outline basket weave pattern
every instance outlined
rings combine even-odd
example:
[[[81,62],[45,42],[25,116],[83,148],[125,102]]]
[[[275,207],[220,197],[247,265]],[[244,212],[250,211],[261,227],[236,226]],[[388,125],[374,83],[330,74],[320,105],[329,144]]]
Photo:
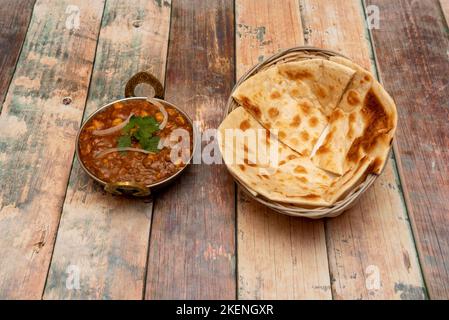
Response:
[[[302,208],[298,206],[286,203],[275,202],[258,194],[256,195],[243,184],[236,175],[229,171],[239,186],[248,196],[262,204],[280,213],[295,216],[311,218],[315,219],[329,217],[336,217],[353,206],[358,198],[369,188],[378,176],[374,174],[369,174],[364,181],[353,188],[346,196],[335,203],[331,206],[327,207],[311,208]],[[241,77],[233,88],[232,92],[244,81],[255,74],[264,70],[276,64],[317,58],[328,59],[332,56],[344,56],[338,53],[332,51],[310,47],[296,47],[281,52],[256,65],[248,71]],[[239,106],[232,97],[232,93],[227,102],[225,117],[233,110]]]

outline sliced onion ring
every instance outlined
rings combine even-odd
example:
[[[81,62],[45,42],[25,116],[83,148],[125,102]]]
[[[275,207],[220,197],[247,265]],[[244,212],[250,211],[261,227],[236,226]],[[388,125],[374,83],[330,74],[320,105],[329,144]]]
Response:
[[[95,130],[91,133],[94,135],[104,136],[107,135],[114,133],[123,129],[129,122],[131,118],[131,117],[135,114],[131,113],[126,120],[119,124],[119,125],[102,130]]]
[[[157,148],[160,150],[164,148],[166,146],[165,143],[166,140],[164,138],[160,138],[160,140],[159,140]]]
[[[111,148],[100,151],[95,155],[95,158],[99,158],[104,156],[110,153],[119,152],[131,151],[132,152],[139,152],[147,154],[156,154],[153,152],[151,152],[143,149],[130,147],[123,147],[119,148]]]
[[[163,119],[159,126],[159,130],[160,130],[164,129],[167,123],[168,119],[168,114],[166,110],[162,104],[154,99],[150,98],[147,98],[148,101],[153,104],[157,106],[162,114],[164,118]]]

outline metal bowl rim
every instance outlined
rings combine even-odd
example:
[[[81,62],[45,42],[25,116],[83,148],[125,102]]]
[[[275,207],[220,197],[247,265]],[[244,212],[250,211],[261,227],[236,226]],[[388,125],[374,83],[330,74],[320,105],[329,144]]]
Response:
[[[101,180],[97,177],[86,168],[83,162],[80,157],[79,142],[80,135],[85,126],[95,115],[117,103],[120,102],[132,100],[147,100],[147,97],[131,97],[127,98],[124,98],[113,101],[101,107],[88,116],[88,117],[82,124],[77,134],[76,141],[76,150],[75,150],[78,161],[84,171],[93,179],[104,186],[110,183]],[[189,115],[185,111],[173,104],[165,100],[157,98],[152,97],[152,99],[172,107],[182,114],[189,122],[192,127],[193,143],[192,153],[191,154],[189,160],[186,165],[174,174],[166,178],[165,179],[149,185],[145,185],[146,188],[151,189],[167,183],[171,180],[176,178],[180,174],[181,174],[190,163],[196,150],[196,133],[193,121]]]

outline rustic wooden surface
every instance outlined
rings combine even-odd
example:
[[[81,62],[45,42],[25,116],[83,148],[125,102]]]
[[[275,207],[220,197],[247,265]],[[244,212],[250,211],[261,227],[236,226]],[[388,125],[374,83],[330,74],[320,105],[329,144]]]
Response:
[[[152,209],[151,201],[139,199],[129,199],[110,195],[105,192],[85,174],[77,161],[75,161],[67,192],[57,239],[44,297],[46,299],[76,298],[81,299],[141,299],[145,285],[146,267]],[[156,2],[149,2],[144,0],[122,1],[107,1],[104,11],[101,31],[99,36],[94,68],[85,114],[85,118],[101,106],[115,99],[123,98],[126,81],[134,74],[142,70],[147,70],[163,82],[165,77],[165,63],[167,51],[170,17],[170,5],[159,6]],[[71,290],[66,287],[67,271],[77,267],[80,273],[80,288]],[[115,285],[111,285],[112,278]]]
[[[446,26],[448,25],[449,17],[449,0],[440,0],[440,5],[442,10],[445,17],[446,22]]]
[[[28,27],[35,0],[6,0],[1,3],[0,10],[0,104],[0,112],[2,107],[5,96],[16,66],[16,65]]]
[[[313,221],[280,215],[249,198],[243,191],[238,190],[237,212],[238,234],[237,240],[238,256],[238,298],[243,299],[332,299],[325,239],[324,224],[322,220]],[[299,0],[273,2],[268,0],[237,0],[236,5],[236,73],[238,78],[252,66],[280,50],[305,44],[301,22]]]
[[[0,262],[0,298],[41,298],[50,261],[74,153],[76,134],[83,114],[103,7],[103,1],[69,1],[53,2],[49,1],[38,1],[34,7],[33,15],[19,61],[5,100],[0,118],[0,248],[2,255]],[[66,28],[66,8],[69,4],[77,5],[86,17],[85,23],[80,24],[79,30],[70,30]],[[72,102],[64,105],[63,98],[69,96]]]
[[[333,295],[335,299],[380,299],[409,298],[420,299],[424,298],[424,291],[417,257],[406,211],[401,198],[399,182],[396,180],[393,169],[394,161],[390,160],[381,176],[355,206],[343,215],[326,221],[326,234]],[[325,3],[317,0],[303,1],[303,23],[307,32],[307,45],[329,48],[342,53],[369,70],[375,70],[375,66],[370,59],[371,53],[368,30],[365,25],[363,15],[364,9],[359,0],[338,0]],[[379,287],[366,284],[370,279],[374,280],[378,273]]]
[[[380,74],[386,87],[395,98],[398,105],[398,120],[401,124],[398,129],[395,148],[398,161],[399,172],[404,190],[405,197],[430,298],[440,299],[449,297],[449,168],[449,122],[449,102],[448,98],[449,70],[448,50],[449,46],[448,27],[437,1],[421,1],[417,2],[401,1],[372,1],[366,2],[377,5],[382,13],[384,27],[373,31],[373,35]],[[447,8],[447,1],[443,1],[442,5]],[[414,79],[411,87],[409,80]]]
[[[449,35],[448,31],[449,1],[319,0],[216,0],[212,1],[156,0],[36,1],[5,1],[0,9],[0,251],[0,298],[65,299],[164,299],[172,298],[267,299],[449,299],[449,250],[448,113]],[[304,44],[324,47],[341,52],[376,73],[398,104],[399,124],[393,153],[383,174],[352,209],[335,219],[313,221],[282,216],[255,203],[237,189],[223,165],[192,165],[173,186],[154,196],[153,201],[129,199],[110,196],[84,174],[73,157],[75,136],[82,120],[103,104],[122,97],[126,80],[136,71],[149,70],[166,84],[166,99],[182,107],[197,121],[202,130],[216,128],[223,117],[224,106],[235,80],[253,65],[284,48]],[[380,29],[367,30],[365,9],[374,9],[379,8]],[[72,14],[78,7],[80,14],[80,28],[70,28]]]
[[[177,184],[167,188],[155,197],[148,266],[146,299],[190,298],[197,299],[234,299],[236,294],[235,283],[235,241],[234,184],[223,165],[192,165]],[[233,2],[229,0],[210,1],[194,0],[177,0],[172,3],[171,40],[167,63],[166,99],[186,110],[193,120],[197,121],[202,131],[213,128],[217,128],[221,121],[226,101],[234,82],[234,33]]]

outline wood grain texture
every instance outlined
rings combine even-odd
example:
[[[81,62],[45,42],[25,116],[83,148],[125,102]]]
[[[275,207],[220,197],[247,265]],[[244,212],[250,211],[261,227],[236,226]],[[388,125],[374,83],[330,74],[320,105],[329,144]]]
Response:
[[[7,94],[0,119],[0,250],[2,254],[0,261],[0,298],[41,298],[48,269],[68,180],[74,152],[76,133],[82,118],[95,51],[96,42],[103,8],[103,1],[49,1],[43,0],[36,3],[28,32],[15,74]],[[65,12],[68,4],[77,6],[81,13],[81,22],[78,28],[71,29],[66,27],[66,20],[71,17]],[[71,96],[71,103],[63,105],[63,98]]]
[[[235,298],[235,216],[234,212],[235,198],[234,184],[223,166],[202,164],[190,166],[177,183],[158,194],[155,200],[148,267],[146,299],[231,299]],[[217,128],[224,111],[224,105],[234,82],[234,31],[233,0],[208,1],[174,0],[172,6],[171,36],[167,64],[166,99],[187,111],[203,130]]]
[[[440,5],[442,10],[445,17],[446,23],[446,28],[449,24],[449,0],[440,0]]]
[[[437,0],[427,1],[367,1],[367,4],[377,5],[382,13],[381,28],[372,32],[379,65],[379,72],[387,89],[391,92],[398,105],[398,130],[396,136],[396,153],[398,157],[398,165],[407,205],[415,236],[421,264],[430,298],[449,299],[449,165],[449,100],[448,96],[449,76],[449,35],[446,23]]]
[[[151,225],[152,205],[151,200],[119,197],[105,193],[102,188],[85,174],[76,160],[70,180],[44,297],[46,299],[142,299],[145,281],[149,234]],[[105,8],[86,111],[86,117],[104,104],[123,97],[126,81],[134,74],[143,70],[150,71],[163,83],[165,75],[165,66],[168,41],[170,17],[170,2],[160,6],[155,1],[135,0],[131,1],[119,0],[108,0]],[[79,289],[65,286],[71,270],[79,270]]]
[[[425,297],[425,291],[415,248],[406,211],[402,200],[399,181],[395,178],[394,161],[390,159],[383,173],[354,207],[339,217],[326,221],[326,233],[332,283],[333,295],[335,299],[421,299]],[[344,54],[362,66],[371,69],[372,63],[369,36],[364,23],[363,8],[359,0],[338,0],[324,3],[316,0],[302,1],[302,15],[307,37],[307,44],[335,50]]]
[[[237,240],[238,254],[238,298],[244,299],[331,299],[330,282],[323,221],[314,221],[280,215],[250,199],[243,191],[239,191],[237,207],[238,236]],[[280,1],[256,0],[236,0],[236,46],[237,78],[253,65],[282,49],[302,45],[304,40],[300,17],[299,4],[297,0]]]
[[[35,0],[5,0],[1,2],[0,11],[0,111],[1,111],[5,96],[16,66],[29,23],[34,6]]]

